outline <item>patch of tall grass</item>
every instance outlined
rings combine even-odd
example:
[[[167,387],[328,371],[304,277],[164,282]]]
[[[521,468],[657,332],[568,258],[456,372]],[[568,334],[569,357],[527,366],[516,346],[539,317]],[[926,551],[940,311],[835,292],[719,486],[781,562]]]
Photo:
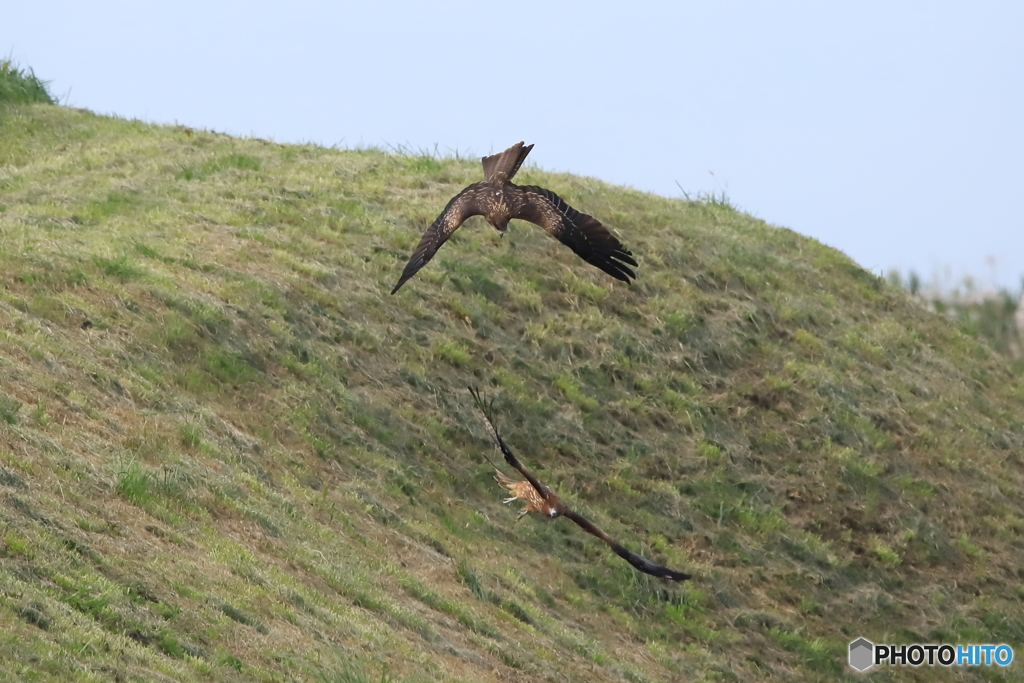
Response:
[[[28,104],[33,103],[56,104],[56,100],[47,88],[48,82],[39,79],[31,68],[21,69],[9,58],[0,61],[0,106],[7,104]]]

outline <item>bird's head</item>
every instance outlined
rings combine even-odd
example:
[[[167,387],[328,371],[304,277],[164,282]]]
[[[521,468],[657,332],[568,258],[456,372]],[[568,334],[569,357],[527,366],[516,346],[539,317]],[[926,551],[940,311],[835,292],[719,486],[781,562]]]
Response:
[[[508,227],[509,219],[507,218],[498,217],[493,220],[488,220],[491,224],[502,237],[503,237]]]

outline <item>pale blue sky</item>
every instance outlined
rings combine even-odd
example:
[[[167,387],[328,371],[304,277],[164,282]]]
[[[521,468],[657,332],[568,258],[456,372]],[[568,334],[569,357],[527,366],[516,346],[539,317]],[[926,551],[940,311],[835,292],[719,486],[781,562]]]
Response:
[[[480,156],[521,140],[537,144],[529,160],[542,168],[587,175],[669,196],[725,191],[739,208],[837,247],[874,272],[914,268],[926,277],[947,268],[954,279],[971,272],[984,283],[994,279],[1017,290],[1024,274],[1024,222],[1020,207],[1024,182],[1024,4],[1020,2],[517,2],[289,2],[61,2],[34,0],[5,6],[0,24],[0,52],[35,70],[67,103],[101,112],[292,142],[409,147]]]

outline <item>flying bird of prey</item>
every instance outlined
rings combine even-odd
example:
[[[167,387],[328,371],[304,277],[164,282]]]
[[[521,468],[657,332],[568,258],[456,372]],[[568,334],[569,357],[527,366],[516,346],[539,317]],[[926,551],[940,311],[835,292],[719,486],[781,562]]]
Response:
[[[472,216],[481,215],[503,236],[511,219],[525,220],[540,226],[583,259],[617,279],[629,283],[636,275],[629,266],[638,266],[630,251],[596,219],[572,208],[554,192],[538,186],[519,186],[510,182],[533,147],[520,141],[503,152],[482,158],[485,180],[468,186],[453,198],[424,234],[391,293],[395,292],[428,262],[456,229]]]
[[[607,543],[614,552],[640,571],[650,575],[675,581],[683,581],[693,578],[690,574],[676,571],[654,563],[624,548],[586,519],[570,509],[550,488],[542,484],[520,463],[500,436],[490,417],[494,400],[489,404],[483,401],[478,390],[469,387],[478,408],[482,413],[485,427],[491,439],[503,453],[505,461],[525,477],[526,481],[513,480],[496,468],[496,481],[510,492],[511,496],[505,500],[506,505],[519,498],[526,503],[519,514],[519,518],[530,512],[536,512],[548,518],[567,517],[586,531]]]

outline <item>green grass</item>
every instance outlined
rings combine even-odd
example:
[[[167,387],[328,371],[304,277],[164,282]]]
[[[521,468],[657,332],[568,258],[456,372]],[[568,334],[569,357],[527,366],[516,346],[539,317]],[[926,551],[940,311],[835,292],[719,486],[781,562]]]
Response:
[[[1019,309],[1024,293],[1024,288],[1014,291],[1004,288],[994,291],[980,290],[972,278],[966,276],[960,284],[951,288],[944,282],[933,282],[923,286],[919,275],[912,270],[905,281],[898,271],[891,271],[888,278],[893,285],[900,286],[927,303],[932,309],[957,321],[961,331],[970,336],[985,340],[991,347],[1011,358],[1011,364],[1016,372],[1024,371],[1024,331],[1018,322],[1022,319]]]
[[[50,93],[47,87],[47,82],[40,80],[31,69],[26,70],[20,68],[9,59],[2,59],[0,63],[0,106],[15,104],[39,103],[48,104],[56,104],[56,100]]]
[[[632,287],[611,281],[534,227],[517,223],[503,240],[474,219],[395,297],[388,294],[421,233],[456,190],[480,178],[479,160],[276,144],[38,104],[6,106],[0,118],[0,511],[0,650],[11,680],[354,681],[500,681],[850,680],[844,647],[856,637],[1020,642],[1024,398],[1018,370],[963,327],[821,244],[741,213],[723,195],[671,200],[572,176],[524,169],[522,182],[546,185],[617,230],[642,264]],[[529,467],[629,549],[695,574],[694,582],[674,586],[639,573],[569,522],[515,521],[483,455],[496,459],[465,389],[471,383],[493,396],[504,436]],[[887,680],[989,680],[996,672],[887,670]]]

